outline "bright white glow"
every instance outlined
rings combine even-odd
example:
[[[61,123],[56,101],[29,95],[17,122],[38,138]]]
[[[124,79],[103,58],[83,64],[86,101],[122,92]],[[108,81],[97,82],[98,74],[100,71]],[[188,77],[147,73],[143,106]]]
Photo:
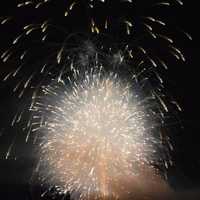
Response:
[[[42,173],[42,179],[47,178],[49,183],[56,185],[62,191],[76,191],[76,196],[79,192],[81,194],[74,199],[90,199],[92,195],[94,199],[112,196],[116,200],[119,193],[115,190],[123,176],[132,179],[137,176],[140,176],[141,170],[148,162],[149,153],[154,152],[150,142],[151,138],[146,128],[146,115],[137,97],[128,85],[121,82],[117,75],[111,73],[107,76],[102,76],[101,71],[97,73],[86,72],[81,81],[74,81],[69,88],[65,83],[57,84],[53,86],[45,87],[43,91],[46,97],[46,102],[50,102],[49,106],[43,103],[36,103],[35,107],[37,114],[41,112],[42,124],[40,128],[44,131],[45,136],[40,146],[41,150],[39,154],[41,158],[41,164],[47,167]],[[121,188],[126,194],[126,188]]]

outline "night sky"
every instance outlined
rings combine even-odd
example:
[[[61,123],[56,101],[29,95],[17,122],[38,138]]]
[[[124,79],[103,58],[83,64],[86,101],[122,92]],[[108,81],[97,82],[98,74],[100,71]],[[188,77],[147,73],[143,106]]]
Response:
[[[185,54],[186,59],[186,63],[174,61],[173,59],[169,60],[169,70],[164,74],[167,88],[170,94],[175,97],[183,109],[183,111],[180,115],[180,122],[170,128],[175,148],[173,154],[174,166],[168,169],[168,176],[169,182],[173,189],[182,193],[187,193],[188,199],[199,199],[194,197],[200,192],[200,142],[199,138],[200,130],[200,108],[199,104],[200,100],[199,89],[199,54],[200,50],[199,41],[199,8],[196,1],[192,0],[187,0],[182,8],[162,11],[166,19],[190,33],[193,38],[193,42],[183,39],[184,37],[178,34],[176,36],[176,41]],[[17,128],[13,129],[9,127],[11,117],[19,104],[12,92],[12,82],[0,83],[0,140],[0,199],[5,200],[17,199],[24,200],[32,199],[31,194],[33,192],[28,181],[35,163],[35,157],[30,143],[24,144],[24,137],[22,132],[16,141],[17,145],[11,157],[6,161],[5,154],[13,137],[21,131]],[[6,48],[13,37],[13,33],[19,29],[18,25],[13,26],[6,25],[6,27],[0,26],[0,53]],[[0,8],[0,15],[4,16],[17,11],[13,0],[1,1]],[[0,60],[0,76],[2,77],[7,72],[15,67],[15,63],[4,63]],[[18,14],[19,19],[18,24],[23,24],[27,20],[34,20],[35,14],[32,12],[25,11],[28,19],[24,19],[22,15]],[[79,19],[74,19],[73,23],[81,24],[77,27],[77,31],[83,30],[84,22]],[[117,5],[113,5],[117,10],[121,10]],[[87,14],[80,11],[80,16]],[[20,155],[15,161],[15,155]],[[42,15],[49,15],[48,11]],[[144,3],[139,6],[142,8]],[[58,13],[60,9],[56,9]],[[41,186],[35,186],[39,188]]]

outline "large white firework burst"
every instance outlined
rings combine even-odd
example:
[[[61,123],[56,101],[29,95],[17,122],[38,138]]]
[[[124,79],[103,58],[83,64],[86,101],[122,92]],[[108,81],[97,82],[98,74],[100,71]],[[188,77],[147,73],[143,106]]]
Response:
[[[126,83],[122,83],[117,74],[111,72],[106,75],[103,69],[95,71],[96,66],[90,71],[85,71],[81,80],[76,78],[80,76],[80,72],[75,70],[73,76],[75,80],[69,84],[63,82],[59,84],[56,82],[43,89],[43,97],[36,100],[33,107],[35,122],[38,126],[37,131],[41,140],[39,153],[40,161],[40,179],[45,182],[56,185],[57,189],[63,192],[71,191],[74,196],[78,199],[96,199],[111,198],[118,199],[119,191],[115,190],[122,190],[118,185],[123,176],[132,179],[145,172],[141,168],[151,167],[155,158],[154,154],[159,153],[157,147],[160,139],[156,139],[153,134],[157,120],[153,122],[157,118],[150,111],[152,107],[145,110],[145,104],[143,101],[147,103],[147,99],[140,100],[138,95],[133,86]],[[124,193],[131,191],[123,187]]]

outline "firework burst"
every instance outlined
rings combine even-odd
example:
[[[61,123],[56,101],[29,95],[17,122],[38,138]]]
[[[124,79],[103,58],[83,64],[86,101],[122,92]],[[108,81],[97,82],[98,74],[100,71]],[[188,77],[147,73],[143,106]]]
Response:
[[[155,154],[158,153],[157,145],[162,142],[155,138],[153,133],[159,120],[158,114],[149,113],[157,106],[145,109],[145,101],[149,107],[150,98],[146,99],[140,100],[138,95],[133,86],[122,84],[117,74],[111,72],[106,75],[102,70],[94,72],[94,68],[100,68],[96,66],[90,71],[85,71],[80,80],[77,80],[81,72],[75,70],[73,75],[74,81],[67,84],[63,82],[59,84],[57,82],[44,88],[42,98],[35,100],[35,104],[32,109],[36,113],[33,117],[36,128],[33,128],[36,133],[41,140],[39,153],[40,159],[40,169],[36,169],[40,172],[42,182],[53,183],[57,188],[65,193],[68,191],[75,191],[80,193],[79,199],[90,199],[92,194],[93,199],[102,199],[105,197],[113,196],[114,199],[118,199],[118,192],[113,189],[122,177],[128,177],[131,179],[141,175],[141,169],[147,166],[153,168],[153,162],[157,162]]]
[[[147,171],[157,177],[158,171],[155,166],[167,169],[172,163],[169,153],[173,148],[167,135],[164,130],[166,118],[174,116],[170,110],[181,110],[180,106],[170,97],[166,95],[163,81],[158,72],[162,68],[167,69],[167,65],[160,53],[171,55],[180,60],[185,61],[182,51],[175,47],[173,39],[166,34],[167,24],[155,16],[131,16],[133,8],[138,9],[131,0],[117,1],[73,1],[56,3],[52,0],[47,1],[29,1],[17,4],[18,10],[29,9],[41,12],[47,10],[53,15],[50,17],[57,20],[54,25],[48,16],[42,15],[38,22],[22,25],[22,31],[13,39],[11,47],[2,53],[1,57],[4,63],[13,60],[18,66],[4,77],[3,81],[17,80],[12,92],[17,93],[22,102],[31,95],[31,101],[24,105],[13,118],[11,125],[15,126],[23,120],[27,122],[23,129],[26,133],[26,143],[31,139],[37,150],[38,163],[32,177],[38,176],[41,185],[46,184],[55,187],[61,193],[71,192],[74,199],[102,199],[111,197],[115,199],[121,198],[120,193],[126,195],[130,193],[130,184],[126,187],[119,184],[122,179],[126,177],[136,183]],[[154,8],[179,4],[182,5],[182,1],[175,0],[166,2],[156,2],[150,7]],[[51,13],[51,8],[56,5],[60,5],[62,15],[56,16]],[[76,22],[76,18],[84,22],[84,33],[75,33],[80,24]],[[18,18],[6,17],[1,19],[1,24],[5,25]],[[14,144],[13,140],[6,154],[6,160],[10,155]],[[80,10],[87,11],[86,19],[80,19]],[[161,43],[164,47],[161,53],[157,52]],[[95,14],[98,10],[106,12],[99,16]],[[28,111],[30,118],[25,120]],[[66,23],[63,23],[62,17],[66,18]],[[183,32],[190,39],[189,33]],[[153,42],[154,46],[146,47]],[[69,30],[65,27],[70,26]]]

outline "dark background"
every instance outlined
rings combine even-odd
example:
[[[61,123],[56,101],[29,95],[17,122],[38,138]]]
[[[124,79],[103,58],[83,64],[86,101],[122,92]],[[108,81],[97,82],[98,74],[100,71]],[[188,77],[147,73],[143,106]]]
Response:
[[[199,77],[199,54],[200,50],[199,43],[199,8],[196,1],[192,0],[187,0],[182,8],[176,9],[172,12],[170,10],[168,17],[174,24],[177,24],[192,35],[193,41],[182,40],[182,38],[176,37],[180,47],[184,50],[187,61],[185,63],[181,62],[176,62],[170,61],[167,80],[169,89],[172,94],[180,104],[184,111],[180,115],[181,124],[184,126],[176,130],[173,135],[175,150],[173,157],[175,165],[168,170],[168,176],[170,185],[177,191],[191,192],[200,193],[200,143],[199,139],[200,129],[200,112]],[[7,160],[5,158],[5,153],[8,149],[10,143],[15,135],[11,129],[7,128],[9,123],[10,117],[17,104],[15,99],[11,94],[11,83],[0,85],[1,92],[0,93],[0,160],[0,199],[22,199],[20,200],[30,199],[30,188],[28,181],[31,174],[34,163],[34,156],[31,152],[31,144],[22,144],[23,136],[19,140],[16,155],[20,155],[20,159],[13,155]],[[7,42],[13,35],[12,31],[16,31],[19,27],[14,25],[14,28],[7,27],[6,31],[2,27],[0,28],[1,34],[0,39],[1,45],[1,49],[5,49],[8,43]],[[0,15],[6,15],[11,12],[15,14],[16,10],[13,1],[3,1],[0,5]],[[3,74],[13,67],[12,64],[5,64],[0,61],[0,74]],[[31,19],[31,14],[29,13],[30,20]],[[168,13],[167,9],[165,12]]]

